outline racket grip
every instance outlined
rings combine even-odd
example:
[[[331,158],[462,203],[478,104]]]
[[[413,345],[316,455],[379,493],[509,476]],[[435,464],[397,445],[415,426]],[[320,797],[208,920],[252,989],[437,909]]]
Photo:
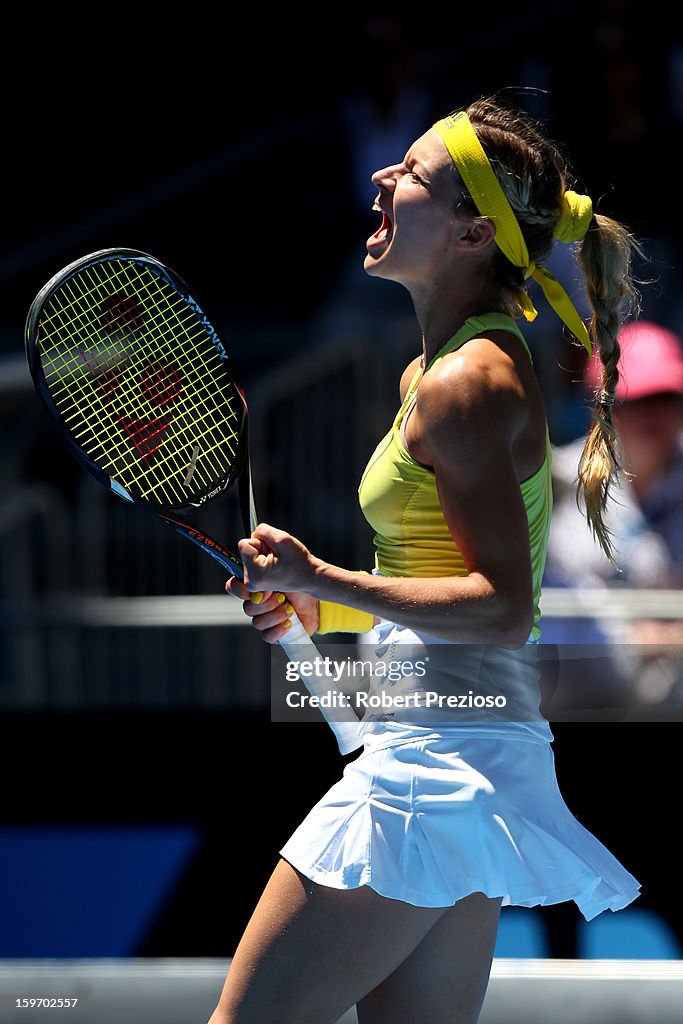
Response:
[[[292,613],[289,617],[292,624],[286,636],[279,641],[291,661],[297,663],[304,661],[310,662],[320,667],[314,676],[304,675],[304,682],[310,694],[316,696],[329,695],[332,691],[344,695],[342,690],[334,680],[332,675],[324,666],[320,653],[303,626],[296,614]],[[322,712],[336,737],[340,753],[346,754],[360,747],[363,743],[360,731],[360,721],[346,701],[339,700],[340,707],[332,709],[321,707]]]

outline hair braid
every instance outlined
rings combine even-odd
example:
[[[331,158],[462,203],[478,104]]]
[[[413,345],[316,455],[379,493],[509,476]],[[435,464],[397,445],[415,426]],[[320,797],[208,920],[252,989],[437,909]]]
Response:
[[[644,256],[634,238],[624,226],[609,217],[594,214],[589,230],[577,253],[593,314],[589,331],[594,347],[599,353],[603,368],[601,387],[596,390],[594,420],[585,440],[578,473],[577,504],[583,496],[588,525],[610,561],[615,562],[611,534],[604,520],[610,489],[621,467],[617,452],[618,444],[612,417],[612,408],[619,376],[618,365],[620,354],[618,335],[624,321],[630,315],[637,314],[639,297],[632,274],[633,254]],[[552,250],[554,231],[559,219],[565,191],[573,186],[567,162],[557,145],[548,137],[542,125],[517,108],[504,104],[493,98],[482,98],[469,105],[467,112],[519,223],[531,261],[542,262]],[[500,285],[507,294],[506,303],[514,316],[515,298],[525,287],[523,273],[498,250],[494,255],[494,266]],[[465,189],[462,194],[465,207],[476,217],[478,210]]]
[[[588,297],[593,310],[590,333],[602,364],[601,386],[595,392],[594,420],[584,443],[579,466],[577,490],[577,504],[583,496],[588,523],[595,537],[610,561],[615,562],[611,535],[604,518],[611,485],[622,467],[617,453],[617,438],[612,416],[612,409],[619,377],[618,366],[620,355],[618,335],[626,316],[637,312],[638,295],[631,273],[632,255],[640,250],[630,233],[619,223],[603,215],[594,215],[591,226],[579,250],[579,259],[584,275]]]

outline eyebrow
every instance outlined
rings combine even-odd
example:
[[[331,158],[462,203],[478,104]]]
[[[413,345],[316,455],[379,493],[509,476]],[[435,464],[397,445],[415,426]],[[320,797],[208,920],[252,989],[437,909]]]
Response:
[[[426,165],[418,158],[413,157],[410,161],[408,158],[409,154],[407,154],[403,164],[411,170],[419,170],[420,176],[424,176],[426,178],[430,178],[431,176],[430,172]]]

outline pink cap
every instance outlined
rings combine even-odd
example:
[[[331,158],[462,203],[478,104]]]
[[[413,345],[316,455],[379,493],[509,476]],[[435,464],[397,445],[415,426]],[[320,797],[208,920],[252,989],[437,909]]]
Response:
[[[619,335],[621,354],[618,366],[620,377],[616,393],[617,401],[633,400],[655,394],[670,392],[683,393],[683,344],[676,334],[652,322],[638,321],[623,328]],[[602,365],[599,356],[594,355],[587,364],[584,379],[586,386],[593,391],[601,386]]]

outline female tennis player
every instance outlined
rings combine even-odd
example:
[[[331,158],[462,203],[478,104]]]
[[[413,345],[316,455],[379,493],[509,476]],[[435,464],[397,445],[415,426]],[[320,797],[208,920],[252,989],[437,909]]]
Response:
[[[501,906],[533,907],[573,900],[586,919],[630,904],[639,895],[639,883],[569,811],[557,786],[549,725],[540,712],[537,653],[540,590],[551,514],[551,451],[544,401],[519,321],[537,315],[526,286],[533,281],[577,341],[600,353],[603,369],[592,428],[586,439],[579,475],[589,528],[612,558],[603,512],[610,486],[619,471],[611,413],[618,376],[618,332],[637,295],[630,269],[636,243],[624,226],[594,211],[589,197],[575,192],[557,148],[523,112],[485,98],[439,121],[413,144],[401,162],[373,174],[381,225],[367,243],[366,272],[404,285],[411,297],[423,336],[423,352],[402,374],[400,410],[368,464],[360,486],[360,502],[375,536],[376,566],[369,574],[327,564],[288,533],[264,524],[240,544],[246,581],[227,584],[266,641],[274,644],[288,629],[288,610],[295,609],[309,632],[357,631],[374,644],[380,661],[408,644],[430,657],[428,675],[402,678],[401,690],[415,699],[410,713],[366,713],[361,730],[362,750],[289,839],[239,944],[211,1024],[332,1024],[355,1004],[361,1024],[412,1022],[471,1024],[479,1017],[488,982]],[[594,313],[587,329],[561,285],[540,264],[556,242],[579,242],[578,256]],[[426,707],[428,693],[446,697],[471,692],[505,697],[505,707],[453,712]]]

